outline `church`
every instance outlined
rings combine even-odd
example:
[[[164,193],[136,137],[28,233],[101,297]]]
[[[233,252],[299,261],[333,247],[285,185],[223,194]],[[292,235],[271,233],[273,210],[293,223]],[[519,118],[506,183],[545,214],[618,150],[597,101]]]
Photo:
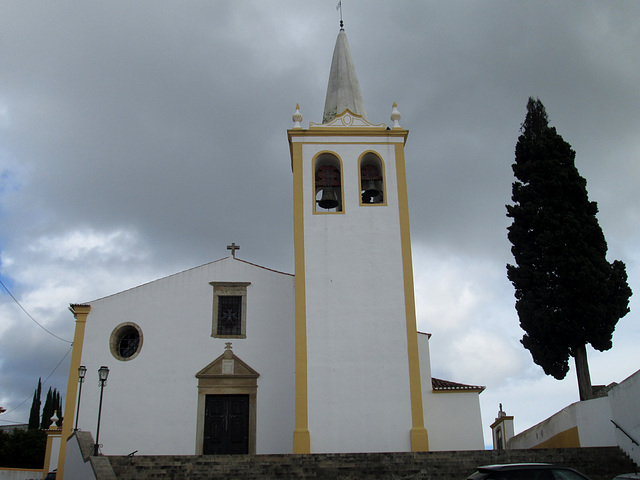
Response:
[[[233,243],[230,256],[93,301],[70,305],[76,325],[66,398],[59,471],[64,471],[65,443],[75,427],[91,433],[103,454],[188,455],[231,453],[241,454],[375,452],[484,449],[479,400],[483,387],[432,378],[429,351],[430,335],[417,331],[404,146],[409,132],[400,125],[401,115],[394,103],[389,126],[369,122],[345,32],[340,28],[333,55],[322,122],[303,127],[299,106],[288,133],[293,181],[294,275],[242,260]],[[109,368],[104,395],[92,383],[101,365]],[[83,390],[78,371],[86,366],[88,386]]]

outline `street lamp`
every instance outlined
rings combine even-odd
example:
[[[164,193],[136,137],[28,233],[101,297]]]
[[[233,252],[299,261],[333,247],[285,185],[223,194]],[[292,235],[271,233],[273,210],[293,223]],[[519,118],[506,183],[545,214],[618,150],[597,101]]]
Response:
[[[99,435],[100,427],[101,413],[103,394],[103,390],[109,373],[109,369],[105,366],[101,366],[98,372],[99,376],[100,388],[101,389],[100,398],[98,418],[97,428],[96,435],[96,440],[94,446],[94,455],[98,456],[99,452]]]
[[[78,422],[80,402],[81,397],[82,385],[85,377],[86,371],[87,370],[85,366],[80,366],[78,369],[79,390],[78,397],[75,426],[74,431],[78,431]]]

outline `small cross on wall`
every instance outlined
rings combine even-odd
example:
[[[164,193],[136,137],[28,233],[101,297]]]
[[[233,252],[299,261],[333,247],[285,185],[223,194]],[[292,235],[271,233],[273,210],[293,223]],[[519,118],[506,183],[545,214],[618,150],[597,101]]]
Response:
[[[240,246],[236,245],[234,241],[232,244],[227,246],[227,250],[231,250],[233,258],[235,258],[235,251],[240,249]]]

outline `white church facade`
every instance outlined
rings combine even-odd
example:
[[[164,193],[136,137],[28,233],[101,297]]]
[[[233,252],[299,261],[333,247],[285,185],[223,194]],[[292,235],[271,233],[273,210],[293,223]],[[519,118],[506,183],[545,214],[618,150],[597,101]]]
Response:
[[[236,258],[235,249],[229,257],[90,302],[72,305],[76,326],[67,393],[62,438],[70,436],[77,415],[78,428],[95,434],[99,403],[99,388],[84,388],[78,413],[75,408],[79,393],[78,368],[85,365],[90,379],[104,364],[110,371],[104,397],[99,439],[104,454],[184,455],[227,453],[305,453],[454,450],[484,449],[479,399],[482,388],[431,378],[429,335],[417,332],[404,149],[409,132],[400,126],[400,116],[394,104],[391,126],[368,122],[345,34],[341,29],[334,52],[323,121],[303,129],[299,110],[293,115],[294,127],[288,130],[293,178],[295,275],[276,271]],[[64,472],[65,448],[62,444],[58,472]]]

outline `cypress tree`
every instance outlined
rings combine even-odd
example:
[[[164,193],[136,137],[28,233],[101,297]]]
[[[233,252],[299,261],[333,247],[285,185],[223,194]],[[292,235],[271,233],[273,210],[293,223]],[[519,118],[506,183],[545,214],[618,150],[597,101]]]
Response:
[[[50,386],[42,412],[41,427],[43,429],[48,429],[52,423],[51,418],[56,411],[59,419],[62,419],[61,398],[60,394],[54,387],[53,391]],[[58,421],[58,426],[61,426],[61,421]]]
[[[606,260],[607,244],[596,217],[597,204],[588,200],[585,180],[575,166],[575,153],[553,127],[549,127],[546,111],[539,99],[529,98],[526,115],[516,147],[513,171],[516,178],[512,190],[513,205],[507,205],[507,217],[514,219],[507,231],[516,265],[507,265],[507,274],[515,289],[516,306],[521,326],[525,332],[521,342],[530,352],[535,363],[541,366],[547,375],[563,380],[569,369],[569,357],[574,357],[581,401],[593,397],[585,347],[590,343],[596,350],[603,351],[612,348],[612,335],[618,320],[629,312],[628,302],[631,295],[624,263],[617,260],[611,263]]]
[[[60,428],[62,425],[63,419],[62,402],[62,398],[60,393],[59,391],[58,393],[56,389],[54,389],[54,411],[57,411],[57,415],[59,419],[58,423],[57,423]]]
[[[46,399],[42,410],[41,429],[48,429],[51,423],[51,418],[54,412],[53,399],[53,393],[51,387],[50,387],[47,393]]]
[[[38,429],[40,424],[41,388],[41,378],[39,378],[38,385],[34,393],[29,419],[28,426],[28,430]]]

